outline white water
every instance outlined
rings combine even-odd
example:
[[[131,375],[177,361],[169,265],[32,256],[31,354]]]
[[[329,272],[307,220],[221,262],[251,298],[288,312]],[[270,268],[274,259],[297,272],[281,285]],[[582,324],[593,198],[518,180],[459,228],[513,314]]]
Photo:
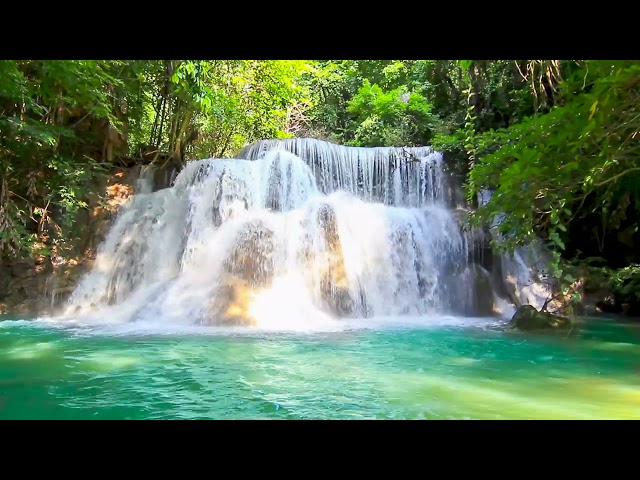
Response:
[[[124,207],[99,250],[93,270],[82,279],[70,299],[63,316],[75,319],[159,325],[250,325],[266,329],[313,329],[350,322],[362,324],[377,318],[413,319],[428,314],[433,319],[448,315],[473,314],[475,281],[470,273],[468,245],[447,203],[447,184],[440,154],[427,147],[401,149],[344,147],[309,139],[258,142],[242,151],[237,159],[211,159],[189,162],[170,188],[152,192],[145,188]]]

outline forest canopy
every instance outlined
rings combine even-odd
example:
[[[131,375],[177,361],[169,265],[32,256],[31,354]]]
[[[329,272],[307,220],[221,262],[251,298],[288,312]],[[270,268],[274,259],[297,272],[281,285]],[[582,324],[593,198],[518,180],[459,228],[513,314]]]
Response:
[[[448,164],[465,174],[468,201],[477,207],[470,217],[472,223],[485,224],[500,216],[505,249],[538,238],[545,239],[559,261],[595,261],[615,269],[638,264],[638,241],[640,170],[638,135],[640,127],[640,61],[599,60],[335,60],[331,61],[169,60],[103,61],[57,60],[4,60],[0,62],[0,251],[2,255],[33,255],[35,245],[53,245],[67,239],[75,212],[86,207],[86,197],[93,189],[91,179],[126,159],[170,160],[180,165],[192,158],[231,157],[245,144],[264,138],[312,137],[352,146],[392,146],[431,145],[446,153]],[[476,197],[483,189],[495,192],[487,205],[477,206]]]

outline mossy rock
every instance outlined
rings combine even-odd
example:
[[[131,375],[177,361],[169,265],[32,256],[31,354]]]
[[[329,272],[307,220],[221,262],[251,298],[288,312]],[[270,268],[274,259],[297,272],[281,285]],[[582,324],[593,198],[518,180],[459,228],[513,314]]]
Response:
[[[573,326],[573,322],[569,318],[551,314],[546,312],[542,312],[530,305],[521,305],[512,318],[509,324],[509,328],[524,331],[562,331],[571,330]]]

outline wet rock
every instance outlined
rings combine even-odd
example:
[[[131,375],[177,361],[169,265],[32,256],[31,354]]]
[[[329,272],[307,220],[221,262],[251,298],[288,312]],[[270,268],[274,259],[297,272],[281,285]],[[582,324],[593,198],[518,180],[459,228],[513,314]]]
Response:
[[[604,298],[600,300],[595,303],[596,311],[606,313],[622,313],[622,307],[618,304],[617,304],[612,296],[609,295]]]
[[[354,314],[356,309],[355,303],[349,291],[349,286],[344,268],[344,262],[343,258],[336,255],[329,255],[326,262],[327,268],[322,272],[321,276],[320,287],[321,295],[327,309],[338,316],[348,316]]]
[[[546,301],[551,297],[555,297],[558,289],[556,281],[548,275],[547,271],[550,264],[550,255],[548,250],[538,241],[524,247],[517,248],[514,252],[502,254],[499,258],[500,268],[503,278],[503,286],[512,302],[518,306],[531,305],[538,309],[542,308]],[[549,306],[554,309],[560,306],[553,300]]]
[[[620,284],[613,287],[613,296],[616,305],[620,307],[623,313],[628,316],[637,317],[640,313],[640,274],[635,273],[627,278]]]
[[[225,262],[226,272],[230,275],[246,282],[253,287],[266,286],[273,278],[275,267],[272,255],[274,251],[274,232],[259,221],[247,223],[238,236],[233,250]]]
[[[450,308],[457,313],[462,315],[479,316],[492,316],[496,314],[496,296],[494,292],[494,283],[489,272],[479,265],[472,263],[464,268],[461,272],[447,277],[442,277],[436,280],[442,285],[442,290],[447,292],[448,300]]]
[[[238,236],[233,249],[224,263],[225,274],[214,294],[204,323],[217,325],[246,326],[255,325],[256,319],[251,315],[250,308],[253,300],[258,293],[269,286],[273,279],[275,267],[272,256],[274,251],[274,232],[260,221],[253,221],[245,224]]]
[[[341,317],[353,315],[356,311],[356,304],[350,293],[350,287],[346,272],[343,253],[334,210],[331,206],[325,205],[318,212],[318,222],[321,228],[321,232],[327,249],[316,260],[316,265],[321,266],[319,289],[325,308],[331,312]]]
[[[11,271],[10,266],[5,266],[0,259],[0,295],[2,294],[3,290],[7,287],[11,277]]]
[[[15,277],[22,278],[26,278],[33,274],[34,265],[32,261],[21,261],[15,263],[11,265],[11,275]]]
[[[494,289],[487,271],[476,265],[473,265],[474,282],[473,293],[473,313],[477,315],[486,316],[490,316],[494,314]]]
[[[203,322],[212,325],[239,326],[254,326],[257,322],[250,309],[258,290],[253,287],[245,280],[230,276],[225,278],[220,286],[216,291],[209,312],[209,317]]]
[[[546,312],[539,311],[534,307],[530,305],[521,305],[512,318],[509,324],[509,328],[524,331],[557,330],[569,330],[573,327],[573,323],[569,318],[551,314]]]

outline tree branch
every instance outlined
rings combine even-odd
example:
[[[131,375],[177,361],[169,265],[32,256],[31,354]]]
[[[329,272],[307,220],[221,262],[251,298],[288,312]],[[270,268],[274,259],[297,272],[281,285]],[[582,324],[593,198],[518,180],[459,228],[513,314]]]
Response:
[[[594,185],[594,187],[600,187],[623,176],[634,171],[640,171],[640,167],[636,167],[629,169],[618,174],[617,174],[610,178]]]

